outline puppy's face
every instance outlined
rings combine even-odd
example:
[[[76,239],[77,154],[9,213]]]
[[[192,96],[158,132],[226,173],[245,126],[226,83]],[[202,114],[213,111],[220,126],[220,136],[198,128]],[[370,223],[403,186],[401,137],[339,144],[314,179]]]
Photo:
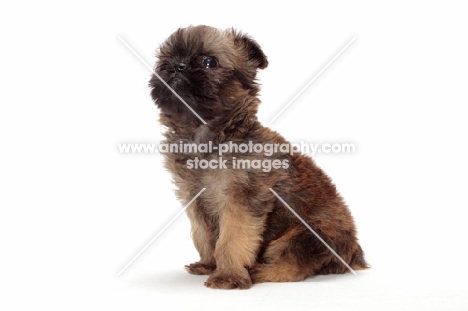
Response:
[[[255,81],[257,69],[267,68],[268,61],[258,44],[250,38],[231,29],[223,31],[207,26],[194,26],[196,27],[181,28],[174,33],[161,45],[158,55],[158,61],[155,67],[155,72],[204,119],[208,121],[232,110],[236,104],[246,96],[255,94],[259,91]],[[150,81],[151,95],[163,114],[170,115],[178,114],[193,115],[184,105],[159,78],[154,75]]]

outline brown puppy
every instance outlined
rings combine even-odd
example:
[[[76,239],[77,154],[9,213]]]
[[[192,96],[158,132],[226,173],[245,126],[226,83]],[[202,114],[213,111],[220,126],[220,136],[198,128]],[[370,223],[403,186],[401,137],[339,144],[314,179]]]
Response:
[[[256,71],[267,67],[268,61],[259,45],[249,37],[232,29],[221,31],[205,25],[178,29],[161,45],[155,71],[207,124],[206,125],[191,111],[154,74],[150,82],[151,94],[161,112],[160,121],[167,129],[165,135],[169,144],[191,143],[199,146],[213,144],[212,152],[177,150],[166,154],[166,166],[172,173],[180,200],[186,205],[203,188],[207,188],[188,208],[194,243],[201,260],[185,267],[190,273],[211,275],[204,285],[213,288],[249,288],[252,283],[298,281],[317,274],[346,273],[348,268],[282,204],[268,188],[275,190],[323,239],[345,261],[354,269],[365,269],[367,265],[356,237],[356,229],[350,212],[327,175],[306,156],[277,151],[272,153],[246,152],[233,148],[219,156],[217,148],[224,144],[266,144],[287,145],[287,141],[277,133],[261,125],[256,118],[259,86],[255,83]]]

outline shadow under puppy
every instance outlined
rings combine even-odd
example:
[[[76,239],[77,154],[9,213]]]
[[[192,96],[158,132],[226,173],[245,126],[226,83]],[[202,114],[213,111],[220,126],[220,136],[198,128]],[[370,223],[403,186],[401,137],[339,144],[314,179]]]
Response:
[[[220,157],[217,153],[180,151],[165,154],[165,165],[172,174],[180,200],[186,205],[203,188],[207,188],[187,209],[192,228],[193,240],[201,261],[185,266],[189,273],[210,275],[205,285],[212,288],[249,288],[253,283],[298,281],[314,275],[344,273],[348,270],[274,195],[268,188],[274,189],[335,251],[353,269],[367,269],[362,249],[358,244],[354,222],[350,212],[327,175],[313,163],[312,159],[303,155],[277,152],[270,156],[260,153],[243,153],[236,149],[222,155],[225,167],[202,169],[187,165],[196,158],[209,161]],[[160,47],[155,71],[207,124],[203,124],[154,74],[150,81],[151,94],[160,110],[160,121],[167,129],[165,143],[174,144],[186,143],[205,144],[211,141],[214,147],[230,142],[234,143],[289,144],[282,136],[259,123],[256,117],[259,87],[255,81],[257,70],[267,68],[268,61],[259,45],[249,37],[232,29],[223,31],[207,26],[192,26],[177,30]],[[234,168],[235,160],[280,160],[283,165],[278,169],[268,170],[250,167]]]

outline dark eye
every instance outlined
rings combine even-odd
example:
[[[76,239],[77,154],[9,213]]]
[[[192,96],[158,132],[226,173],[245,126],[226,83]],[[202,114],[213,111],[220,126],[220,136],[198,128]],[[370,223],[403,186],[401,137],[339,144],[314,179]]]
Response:
[[[217,67],[218,63],[216,59],[212,57],[210,57],[206,56],[208,57],[203,57],[203,59],[202,61],[205,68],[211,69]]]

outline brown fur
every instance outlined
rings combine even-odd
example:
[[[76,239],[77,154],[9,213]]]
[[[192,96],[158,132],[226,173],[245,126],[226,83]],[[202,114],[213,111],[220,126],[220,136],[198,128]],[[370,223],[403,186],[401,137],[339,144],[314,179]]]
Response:
[[[188,207],[188,215],[192,225],[192,235],[195,246],[200,255],[200,261],[186,266],[189,273],[210,275],[205,285],[212,288],[249,288],[252,283],[298,281],[317,274],[346,273],[347,269],[268,189],[273,189],[354,269],[367,269],[362,250],[358,243],[353,219],[348,209],[329,178],[309,157],[297,154],[292,155],[277,153],[270,157],[260,153],[224,153],[228,169],[191,169],[187,167],[187,160],[196,158],[211,160],[219,157],[216,152],[190,154],[178,153],[166,153],[166,166],[172,174],[177,188],[177,195],[185,205],[205,186],[206,190]],[[161,46],[155,71],[209,124],[205,125],[153,75],[150,83],[152,96],[161,111],[160,122],[168,128],[165,134],[168,143],[206,143],[211,140],[214,146],[231,141],[237,143],[288,143],[282,136],[259,123],[256,116],[259,100],[257,96],[259,88],[255,81],[256,71],[267,67],[268,62],[259,45],[249,37],[232,29],[222,31],[206,26],[198,26],[181,29],[172,34]],[[277,159],[289,161],[289,168],[272,169],[269,173],[259,169],[232,169],[232,157],[238,159],[253,160]],[[202,63],[205,56],[214,57],[219,65],[214,68],[208,68]]]

